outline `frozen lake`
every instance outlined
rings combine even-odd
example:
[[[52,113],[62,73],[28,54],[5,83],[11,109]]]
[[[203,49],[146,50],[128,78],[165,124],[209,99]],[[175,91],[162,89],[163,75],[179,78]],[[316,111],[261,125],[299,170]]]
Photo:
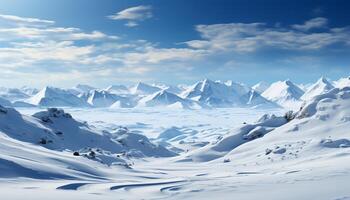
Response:
[[[91,125],[102,128],[112,128],[118,126],[124,126],[133,131],[143,134],[151,138],[157,137],[163,131],[172,127],[176,127],[180,129],[192,130],[200,132],[206,131],[212,133],[219,134],[224,133],[231,129],[241,125],[245,122],[247,123],[251,123],[257,120],[264,114],[274,114],[279,115],[283,114],[286,110],[278,109],[264,109],[242,108],[227,108],[205,109],[193,110],[179,109],[161,108],[134,108],[128,109],[124,108],[118,109],[91,109],[69,108],[65,108],[65,111],[72,114],[76,118],[80,120],[86,121]],[[31,115],[43,109],[33,108],[17,108],[21,113]]]

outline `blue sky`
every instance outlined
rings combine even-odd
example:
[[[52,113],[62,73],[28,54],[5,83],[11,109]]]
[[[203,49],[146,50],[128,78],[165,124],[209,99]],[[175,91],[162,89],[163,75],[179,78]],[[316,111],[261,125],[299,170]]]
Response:
[[[200,79],[207,78],[243,82],[251,85],[261,80],[271,82],[288,78],[298,83],[312,82],[322,75],[335,79],[350,75],[350,1],[296,1],[258,0],[254,1],[214,0],[154,0],[150,1],[112,0],[52,0],[48,1],[34,0],[0,1],[0,85],[33,85],[38,87],[49,85],[69,87],[79,83],[86,83],[97,86],[103,86],[120,83],[129,84],[140,81],[176,84],[181,83],[192,83]]]

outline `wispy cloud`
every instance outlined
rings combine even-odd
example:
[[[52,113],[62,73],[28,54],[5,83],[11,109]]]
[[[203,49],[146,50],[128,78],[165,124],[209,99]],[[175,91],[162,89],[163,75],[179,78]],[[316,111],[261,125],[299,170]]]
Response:
[[[11,15],[0,15],[0,21],[3,20],[7,21],[9,23],[14,23],[17,25],[35,26],[41,26],[52,25],[56,22],[49,20],[45,20],[34,18],[27,18]]]
[[[267,47],[272,48],[294,50],[318,50],[337,43],[347,44],[348,39],[350,36],[350,32],[348,28],[326,28],[327,23],[327,19],[323,18],[316,18],[307,21],[301,25],[291,25],[295,29],[291,29],[280,27],[270,27],[263,23],[250,23],[246,24],[242,23],[215,24],[211,25],[197,25],[196,29],[200,34],[202,40],[193,40],[185,42],[190,48],[205,49],[215,51],[232,51],[240,53],[253,52]],[[322,32],[305,32],[313,29],[314,28],[321,28],[321,27],[326,29]]]
[[[133,27],[138,26],[140,21],[143,21],[147,19],[152,18],[152,8],[151,6],[141,5],[140,6],[132,7],[126,9],[116,13],[113,15],[108,16],[109,19],[116,20],[125,20],[127,21],[125,25],[129,27]]]
[[[328,19],[322,17],[318,17],[307,21],[303,24],[298,24],[292,25],[293,28],[299,30],[303,31],[307,31],[318,28],[326,28],[326,27],[328,23]]]

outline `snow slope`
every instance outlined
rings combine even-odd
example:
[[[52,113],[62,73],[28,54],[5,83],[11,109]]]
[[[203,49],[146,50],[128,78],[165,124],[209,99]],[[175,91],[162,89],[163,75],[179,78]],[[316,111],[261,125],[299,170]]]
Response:
[[[287,81],[279,81],[274,83],[266,90],[262,93],[262,96],[269,100],[274,102],[282,106],[283,107],[291,109],[298,109],[302,103],[301,97],[304,93],[301,89],[290,81],[286,80]]]
[[[270,85],[267,83],[263,81],[262,81],[258,83],[251,88],[261,94],[267,89],[268,89]]]
[[[6,99],[5,99],[1,97],[0,98],[0,105],[6,106],[7,107],[11,107],[12,105],[12,103]]]
[[[306,92],[305,92],[303,96],[301,96],[301,99],[305,100],[309,100],[318,95],[324,94],[325,93],[329,91],[335,87],[324,77],[321,77],[317,82],[310,86]]]

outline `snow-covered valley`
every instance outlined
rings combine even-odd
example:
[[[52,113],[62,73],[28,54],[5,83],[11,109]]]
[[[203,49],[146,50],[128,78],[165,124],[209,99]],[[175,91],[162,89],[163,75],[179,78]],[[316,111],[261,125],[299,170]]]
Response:
[[[140,84],[130,88],[118,86],[101,89],[80,85],[73,89],[63,89],[47,87],[40,91],[16,97],[11,89],[11,99],[4,89],[0,110],[0,193],[8,199],[110,199],[214,199],[298,199],[350,199],[349,183],[350,177],[350,91],[345,78],[332,83],[323,77],[304,91],[290,81],[281,81],[269,87],[249,87],[242,84],[217,82],[206,80],[197,83],[191,87],[172,89]]]

